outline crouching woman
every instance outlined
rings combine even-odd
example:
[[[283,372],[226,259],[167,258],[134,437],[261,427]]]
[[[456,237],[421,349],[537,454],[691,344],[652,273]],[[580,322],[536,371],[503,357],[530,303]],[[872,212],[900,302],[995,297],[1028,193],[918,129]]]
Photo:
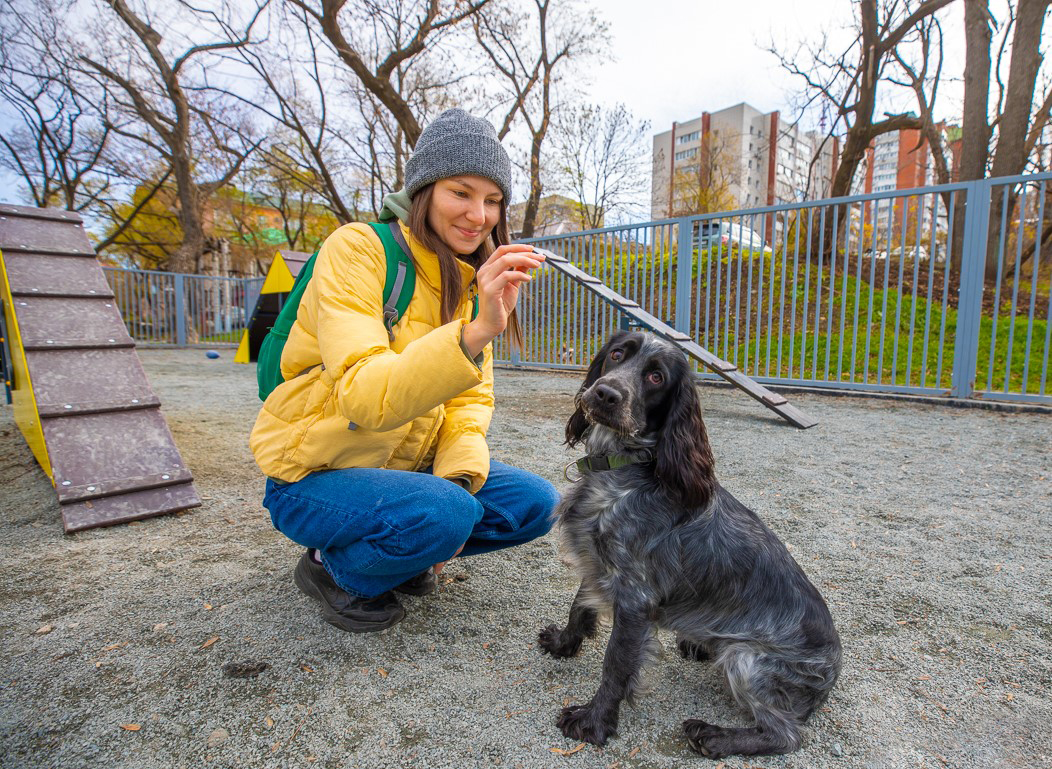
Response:
[[[494,405],[492,340],[506,330],[522,338],[515,311],[520,288],[544,260],[529,245],[510,245],[506,218],[512,166],[490,123],[450,109],[425,128],[406,167],[406,189],[385,199],[381,220],[396,219],[415,266],[415,289],[404,316],[389,329],[384,323],[385,252],[374,230],[360,223],[343,226],[325,240],[281,357],[282,382],[265,401],[251,434],[250,446],[267,479],[264,503],[277,530],[306,549],[293,571],[296,585],[320,604],[323,619],[350,632],[378,631],[396,624],[405,614],[397,594],[423,595],[435,589],[435,574],[454,554],[475,555],[521,544],[546,534],[557,495],[552,485],[534,474],[490,459],[486,436]]]

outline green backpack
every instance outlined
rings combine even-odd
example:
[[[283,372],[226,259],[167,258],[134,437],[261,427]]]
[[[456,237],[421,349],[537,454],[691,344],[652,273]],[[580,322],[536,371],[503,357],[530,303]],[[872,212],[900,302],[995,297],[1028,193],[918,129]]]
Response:
[[[415,285],[415,270],[409,249],[396,219],[385,223],[374,222],[370,224],[383,242],[386,260],[386,274],[383,297],[384,305],[384,323],[392,340],[394,327],[404,314],[413,296]],[[259,398],[264,401],[274,389],[284,381],[280,368],[282,352],[292,327],[295,322],[300,302],[312,275],[318,252],[316,251],[304,265],[295,280],[292,288],[278,316],[262,342],[257,359],[257,377]]]

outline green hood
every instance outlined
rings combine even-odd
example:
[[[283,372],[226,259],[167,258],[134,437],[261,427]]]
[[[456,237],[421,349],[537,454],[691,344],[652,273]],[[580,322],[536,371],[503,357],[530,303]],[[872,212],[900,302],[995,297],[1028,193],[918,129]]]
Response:
[[[411,200],[404,188],[402,190],[386,195],[383,199],[383,204],[378,218],[382,223],[396,218],[408,226],[409,222],[409,213],[411,205]]]

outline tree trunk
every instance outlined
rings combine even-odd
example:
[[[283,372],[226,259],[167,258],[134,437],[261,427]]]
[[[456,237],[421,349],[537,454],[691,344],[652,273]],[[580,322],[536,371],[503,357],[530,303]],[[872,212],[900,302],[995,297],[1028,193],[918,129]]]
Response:
[[[1012,52],[1004,106],[998,126],[998,139],[991,166],[991,177],[997,177],[1021,174],[1025,170],[1027,158],[1026,140],[1028,134],[1036,80],[1041,61],[1040,44],[1045,12],[1049,4],[1048,0],[1019,0],[1012,45]],[[985,266],[986,280],[996,280],[999,265],[998,261],[999,241],[1007,235],[997,229],[1000,225],[999,207],[993,206],[990,213],[990,223]],[[1008,222],[1017,217],[1018,190],[1014,184],[1008,190]]]
[[[523,223],[520,237],[525,238],[533,237],[539,208],[539,203],[542,192],[542,186],[540,180],[540,158],[542,137],[535,136],[531,145],[530,168],[530,191],[525,205]]]

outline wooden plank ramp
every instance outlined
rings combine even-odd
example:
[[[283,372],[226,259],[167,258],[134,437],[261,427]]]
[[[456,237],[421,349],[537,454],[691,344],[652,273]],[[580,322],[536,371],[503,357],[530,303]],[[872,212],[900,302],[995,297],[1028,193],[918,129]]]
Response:
[[[148,382],[112,292],[77,214],[53,209],[41,209],[3,204],[0,208],[0,280],[6,372],[16,422],[37,459],[55,486],[66,532],[116,524],[196,507],[202,504]]]
[[[785,397],[768,389],[744,374],[733,364],[721,359],[696,343],[692,337],[674,328],[655,316],[643,310],[638,303],[623,296],[604,284],[600,279],[578,268],[565,257],[546,249],[535,247],[536,251],[543,253],[547,259],[545,263],[613,306],[636,324],[646,328],[670,342],[722,378],[747,394],[794,426],[805,430],[817,424],[817,420],[790,404]]]

